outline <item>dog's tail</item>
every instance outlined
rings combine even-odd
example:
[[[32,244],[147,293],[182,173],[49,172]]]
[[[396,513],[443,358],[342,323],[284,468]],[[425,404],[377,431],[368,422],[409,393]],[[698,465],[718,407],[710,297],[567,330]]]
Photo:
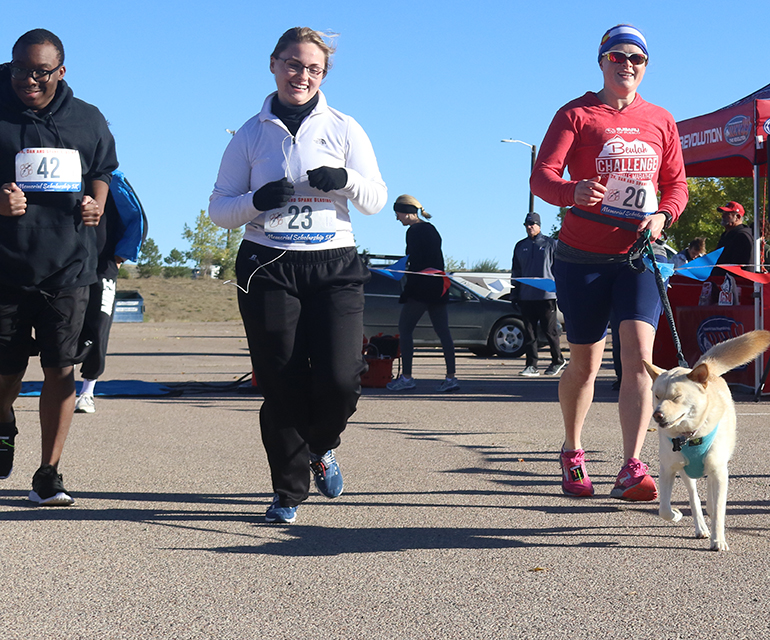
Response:
[[[702,364],[706,364],[711,375],[720,376],[739,366],[749,363],[770,347],[770,331],[758,330],[749,332],[717,344],[708,350],[697,362],[693,370]]]

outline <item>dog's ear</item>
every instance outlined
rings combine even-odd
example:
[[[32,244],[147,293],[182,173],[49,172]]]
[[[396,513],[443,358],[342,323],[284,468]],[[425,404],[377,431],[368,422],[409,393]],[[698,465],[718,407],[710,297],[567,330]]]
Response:
[[[710,374],[709,368],[707,363],[702,363],[694,368],[686,377],[692,381],[701,384],[704,388],[707,387],[708,381]]]
[[[652,364],[648,362],[643,360],[643,364],[648,373],[654,382],[658,376],[665,372],[665,370]]]

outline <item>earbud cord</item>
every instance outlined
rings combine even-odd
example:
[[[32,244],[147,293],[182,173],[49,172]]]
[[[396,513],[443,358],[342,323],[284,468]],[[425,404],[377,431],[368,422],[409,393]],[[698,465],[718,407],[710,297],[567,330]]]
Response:
[[[239,285],[236,281],[229,280],[224,282],[223,284],[232,284],[248,295],[250,287],[250,283],[254,275],[262,268],[269,265],[278,260],[286,254],[288,250],[283,250],[281,254],[266,263],[258,265],[248,278],[245,289]],[[289,181],[293,183],[294,181],[291,172],[289,159],[285,147],[285,143],[287,139],[291,140],[292,136],[288,135],[281,141],[281,149],[285,162],[286,169],[285,174]],[[291,144],[289,148],[291,150]]]

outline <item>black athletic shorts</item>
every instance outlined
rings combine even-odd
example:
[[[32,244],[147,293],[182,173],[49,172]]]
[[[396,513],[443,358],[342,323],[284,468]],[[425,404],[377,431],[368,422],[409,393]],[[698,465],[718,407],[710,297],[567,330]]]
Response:
[[[13,375],[25,371],[30,356],[39,353],[42,367],[47,368],[63,368],[73,364],[78,350],[78,342],[89,297],[89,287],[85,286],[54,292],[8,290],[0,288],[0,375]]]

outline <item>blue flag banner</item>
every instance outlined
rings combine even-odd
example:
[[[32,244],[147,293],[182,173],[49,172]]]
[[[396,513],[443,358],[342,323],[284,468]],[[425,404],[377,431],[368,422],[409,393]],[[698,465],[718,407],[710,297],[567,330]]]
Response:
[[[370,269],[381,274],[394,279],[400,281],[403,277],[409,255],[407,255],[400,259],[396,262],[386,267],[378,268],[371,267]]]
[[[511,279],[532,287],[549,292],[555,292],[556,290],[555,282],[553,280],[545,278],[526,278],[520,277]]]
[[[673,275],[675,270],[674,265],[667,263],[656,262],[663,278],[666,279]],[[654,272],[654,268],[652,262],[648,256],[644,254],[643,258],[643,262],[650,271]]]
[[[99,380],[96,384],[94,395],[99,396],[124,397],[144,397],[174,395],[181,395],[169,386],[158,383],[139,380]],[[23,381],[20,397],[39,396],[43,385],[43,381]],[[76,388],[79,394],[82,385],[82,381],[76,381]]]
[[[676,273],[699,281],[704,281],[710,277],[713,268],[723,251],[723,247],[717,250],[695,259],[676,269]]]

